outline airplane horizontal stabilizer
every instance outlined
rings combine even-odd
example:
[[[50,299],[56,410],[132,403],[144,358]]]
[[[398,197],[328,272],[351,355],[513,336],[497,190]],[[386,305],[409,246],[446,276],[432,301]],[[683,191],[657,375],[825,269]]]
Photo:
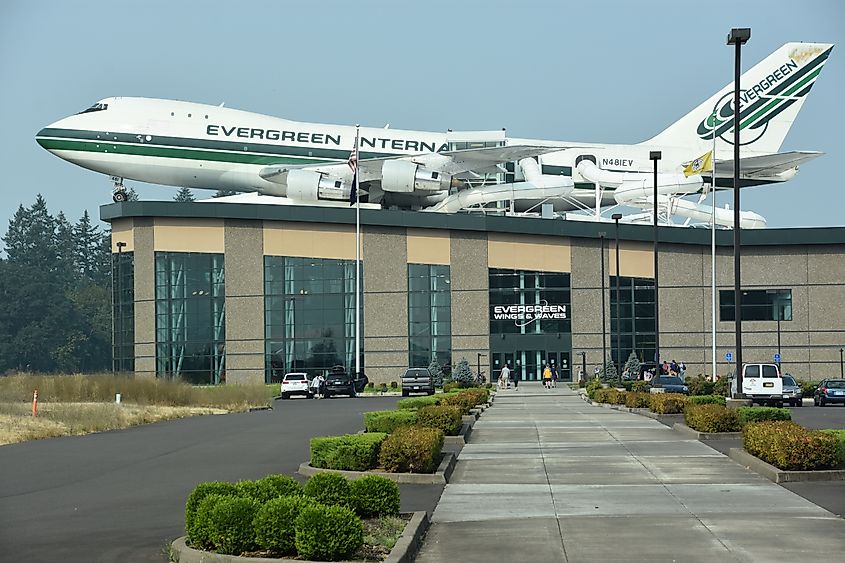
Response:
[[[811,151],[791,151],[789,152],[764,155],[740,158],[740,167],[741,177],[747,179],[772,178],[796,168],[804,163],[814,159],[824,154],[823,152]],[[716,177],[729,177],[733,175],[734,168],[732,159],[716,161]]]

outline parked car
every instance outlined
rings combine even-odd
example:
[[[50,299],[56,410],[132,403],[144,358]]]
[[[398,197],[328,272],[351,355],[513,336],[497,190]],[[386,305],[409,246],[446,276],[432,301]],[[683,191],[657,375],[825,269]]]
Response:
[[[845,406],[845,379],[825,379],[820,382],[814,393],[814,405],[823,407],[829,404],[841,403]]]
[[[672,393],[689,394],[689,388],[679,376],[673,376],[662,375],[653,377],[651,383],[651,388],[663,388],[666,393]]]
[[[784,401],[788,401],[789,405],[798,407],[803,406],[803,392],[801,387],[793,377],[788,374],[784,374],[782,378],[783,382],[783,393]]]
[[[341,366],[334,366],[329,374],[326,375],[325,390],[325,397],[329,398],[340,395],[347,395],[350,397],[355,397],[363,391],[368,381],[368,377],[362,373],[360,378],[356,379]]]
[[[292,372],[284,375],[281,385],[281,399],[287,399],[294,395],[300,395],[310,398],[312,395],[310,387],[310,381],[306,373],[298,372]]]
[[[785,400],[789,400],[789,397],[784,395],[783,388],[784,383],[777,364],[748,363],[743,365],[742,378],[742,392],[747,399],[751,399],[752,404],[756,403],[762,405],[772,405],[776,407],[782,407]],[[731,397],[736,395],[736,379],[732,375],[731,382]]]
[[[434,379],[428,368],[408,368],[402,376],[402,395],[407,396],[411,393],[424,393],[428,395],[433,395],[435,391]]]

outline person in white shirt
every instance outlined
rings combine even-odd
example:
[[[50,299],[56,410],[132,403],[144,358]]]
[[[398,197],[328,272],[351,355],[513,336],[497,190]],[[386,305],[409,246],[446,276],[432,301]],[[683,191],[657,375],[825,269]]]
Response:
[[[504,365],[501,371],[500,378],[500,388],[506,389],[509,387],[510,379],[510,371],[507,365]]]
[[[321,399],[322,384],[324,380],[323,376],[319,374],[313,378],[310,384],[311,392],[313,397],[317,399]]]

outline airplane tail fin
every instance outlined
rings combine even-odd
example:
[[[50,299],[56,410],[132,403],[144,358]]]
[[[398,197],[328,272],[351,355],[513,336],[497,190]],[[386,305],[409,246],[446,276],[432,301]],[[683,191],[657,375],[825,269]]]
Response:
[[[777,152],[832,50],[833,44],[813,43],[787,43],[743,74],[740,79],[740,135],[741,153],[765,154]],[[643,144],[653,145],[689,147],[690,154],[700,154],[712,148],[713,128],[717,131],[717,153],[732,149],[734,132],[733,127],[733,81],[692,111]]]

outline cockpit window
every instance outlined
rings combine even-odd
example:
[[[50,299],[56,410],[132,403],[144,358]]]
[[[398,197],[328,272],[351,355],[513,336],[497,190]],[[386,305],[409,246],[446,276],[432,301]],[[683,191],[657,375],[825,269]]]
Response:
[[[108,104],[100,103],[95,103],[95,104],[79,113],[80,114],[90,113],[93,112],[104,111],[108,109]]]

